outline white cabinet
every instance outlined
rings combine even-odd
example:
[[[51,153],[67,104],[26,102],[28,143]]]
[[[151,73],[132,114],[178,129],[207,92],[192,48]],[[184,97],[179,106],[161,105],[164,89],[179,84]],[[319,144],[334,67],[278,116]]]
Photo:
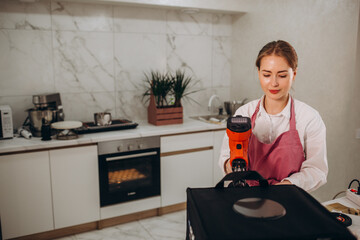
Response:
[[[51,178],[53,198],[54,218],[55,229],[96,221],[100,219],[99,186],[98,171],[97,148],[95,144],[92,146],[88,146],[55,150],[51,150],[50,153]]]
[[[161,158],[161,200],[162,206],[166,206],[184,202],[186,202],[186,189],[189,187],[211,187],[213,182],[212,177],[212,150],[208,150],[204,151],[201,151],[189,153],[174,155]]]
[[[226,130],[223,130],[219,131],[214,131],[213,140],[214,141],[213,144],[214,148],[213,153],[214,153],[213,158],[213,185],[215,186],[224,176],[224,174],[218,163],[219,161],[220,153],[222,144]]]
[[[185,134],[165,137],[161,137],[161,201],[162,207],[184,202],[186,202],[186,187],[209,187],[213,186],[213,132],[205,132],[203,133]]]
[[[28,235],[85,223],[96,221],[100,219],[99,189],[98,174],[97,149],[96,145],[78,147],[61,149],[0,156],[0,205],[2,234],[4,239]]]
[[[53,217],[51,193],[49,157],[48,151],[8,155],[0,156],[0,202],[1,220],[2,234],[4,239],[12,238],[51,230],[54,228],[53,221]]]
[[[0,207],[2,235],[4,239],[14,238],[96,221],[100,220],[100,213],[105,218],[113,217],[153,208],[164,207],[180,203],[186,202],[186,188],[191,187],[213,187],[222,176],[221,170],[217,165],[222,141],[225,131],[211,131],[173,135],[161,137],[161,196],[124,204],[100,209],[97,149],[96,145],[81,146],[0,156]]]
[[[161,137],[161,145],[160,143],[161,149],[161,153],[166,153],[186,150],[193,149],[208,147],[212,147],[213,145],[213,140],[212,132],[200,132],[202,133],[184,134]]]

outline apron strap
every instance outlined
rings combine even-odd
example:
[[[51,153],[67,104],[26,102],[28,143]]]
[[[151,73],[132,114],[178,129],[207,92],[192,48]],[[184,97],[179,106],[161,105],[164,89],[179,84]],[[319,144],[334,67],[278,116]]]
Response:
[[[291,108],[290,123],[290,130],[296,130],[296,121],[295,116],[294,101],[292,97],[291,98]]]
[[[251,118],[252,125],[252,129],[256,128],[255,127],[255,122],[257,115],[257,114],[259,111],[261,100],[261,98],[258,103],[254,113],[253,114]]]

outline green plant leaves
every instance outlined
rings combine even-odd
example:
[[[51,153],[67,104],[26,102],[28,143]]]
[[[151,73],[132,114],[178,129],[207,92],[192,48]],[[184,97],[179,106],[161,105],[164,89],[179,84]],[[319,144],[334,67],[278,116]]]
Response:
[[[145,78],[146,90],[142,97],[154,95],[155,99],[156,106],[161,108],[170,106],[181,107],[181,99],[192,93],[198,92],[197,90],[189,91],[190,87],[192,87],[195,83],[192,77],[186,76],[185,71],[177,70],[174,75],[170,73],[163,74],[158,71],[151,71],[150,74],[145,74]]]

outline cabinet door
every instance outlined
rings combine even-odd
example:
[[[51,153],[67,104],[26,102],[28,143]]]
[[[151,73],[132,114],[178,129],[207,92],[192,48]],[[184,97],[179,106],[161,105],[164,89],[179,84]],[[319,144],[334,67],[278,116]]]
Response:
[[[99,220],[100,216],[99,191],[98,171],[97,150],[97,145],[88,146],[55,150],[50,151],[50,156],[51,174],[53,195],[54,217],[55,229],[76,225]]]
[[[212,135],[213,137],[212,132],[200,132],[202,133],[182,134],[178,135],[161,137],[161,153],[179,151],[200,148],[207,147],[211,147],[213,146]]]
[[[201,151],[167,156],[161,158],[161,202],[162,206],[166,206],[184,202],[186,202],[186,187],[212,187],[213,185],[212,171],[213,163],[213,150]]]
[[[214,145],[213,154],[214,152],[213,161],[213,185],[215,186],[224,176],[223,170],[220,168],[219,164],[219,160],[221,148],[224,137],[224,134],[227,132],[224,130],[222,131],[214,131],[213,139],[214,141]]]
[[[53,220],[50,177],[49,156],[47,151],[0,156],[0,201],[1,223],[3,238],[6,239],[47,231],[54,229]]]

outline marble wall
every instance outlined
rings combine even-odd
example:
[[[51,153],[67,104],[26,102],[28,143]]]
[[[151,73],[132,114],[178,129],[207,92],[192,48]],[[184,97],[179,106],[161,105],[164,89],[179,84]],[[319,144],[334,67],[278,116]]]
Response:
[[[176,10],[132,7],[115,5],[63,2],[44,0],[32,3],[26,3],[10,0],[0,1],[0,104],[9,104],[13,111],[15,127],[19,127],[27,116],[26,109],[33,107],[31,95],[60,92],[67,120],[92,121],[94,112],[110,111],[115,118],[125,118],[133,120],[147,120],[147,103],[142,100],[144,89],[144,74],[152,70],[167,71],[184,70],[198,81],[193,88],[200,91],[190,95],[191,99],[183,101],[185,116],[208,114],[207,104],[211,94],[218,94],[222,100],[229,100],[231,71],[232,15],[228,15],[202,12],[190,14]]]

